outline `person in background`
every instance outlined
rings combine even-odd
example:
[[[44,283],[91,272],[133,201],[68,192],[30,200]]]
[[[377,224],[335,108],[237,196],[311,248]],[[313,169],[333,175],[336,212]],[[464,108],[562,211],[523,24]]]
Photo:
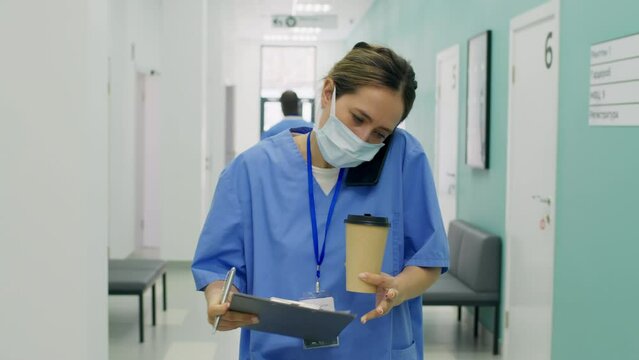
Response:
[[[284,117],[280,122],[274,125],[269,129],[265,131],[261,134],[261,140],[268,138],[288,129],[302,127],[313,127],[313,124],[304,120],[303,119],[299,111],[300,100],[294,91],[288,90],[281,94],[280,101],[282,110]]]
[[[316,128],[293,128],[258,143],[235,158],[220,176],[210,211],[202,230],[192,266],[196,288],[204,293],[208,305],[206,317],[212,324],[221,315],[218,331],[226,331],[260,322],[256,315],[229,311],[229,302],[220,303],[225,274],[233,266],[237,270],[230,293],[244,293],[265,298],[276,297],[295,300],[306,298],[309,291],[315,298],[311,301],[327,301],[338,311],[348,311],[359,316],[340,333],[339,340],[329,347],[309,348],[301,339],[245,329],[241,330],[240,359],[312,360],[389,359],[423,360],[422,294],[436,282],[449,265],[449,249],[427,156],[418,140],[398,126],[409,114],[416,96],[417,84],[412,66],[391,49],[360,42],[324,77],[321,95],[321,111]],[[361,280],[376,287],[376,294],[364,294],[345,291],[345,220],[349,214],[371,214],[388,218],[391,223],[381,274],[359,273]],[[352,175],[375,175],[378,180],[364,183]]]

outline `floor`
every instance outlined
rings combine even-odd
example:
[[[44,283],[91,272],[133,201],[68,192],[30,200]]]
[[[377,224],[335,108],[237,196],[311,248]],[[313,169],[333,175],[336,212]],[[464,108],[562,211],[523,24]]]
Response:
[[[188,263],[169,263],[167,272],[168,310],[163,313],[161,305],[161,282],[158,292],[158,306],[157,327],[151,326],[151,292],[147,291],[145,298],[145,342],[140,345],[138,334],[138,301],[136,296],[109,296],[109,345],[110,359],[119,360],[156,360],[160,359],[167,360],[187,359],[191,360],[236,359],[238,354],[239,331],[221,332],[212,337],[211,328],[206,321],[205,302],[203,296],[195,291]],[[475,341],[472,335],[472,316],[466,313],[461,324],[457,322],[457,311],[455,307],[424,307],[425,360],[462,360],[501,359],[492,355],[492,333],[480,329],[480,337]],[[149,256],[148,252],[141,256]]]

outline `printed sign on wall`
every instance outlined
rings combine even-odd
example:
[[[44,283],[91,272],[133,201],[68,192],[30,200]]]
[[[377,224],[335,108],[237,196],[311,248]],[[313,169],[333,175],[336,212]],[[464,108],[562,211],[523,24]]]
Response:
[[[639,126],[639,34],[634,35],[597,44],[591,46],[590,76],[589,125],[594,126]]]

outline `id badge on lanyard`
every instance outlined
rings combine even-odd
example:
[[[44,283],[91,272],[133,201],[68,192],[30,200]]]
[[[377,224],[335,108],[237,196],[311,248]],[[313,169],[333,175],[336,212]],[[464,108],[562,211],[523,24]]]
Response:
[[[316,280],[314,292],[310,292],[303,295],[303,299],[299,301],[319,306],[320,310],[335,311],[334,299],[328,292],[320,290],[320,268],[324,258],[328,231],[330,225],[331,219],[340,189],[344,172],[344,168],[340,170],[333,197],[329,210],[326,223],[324,241],[321,250],[319,248],[319,237],[317,227],[316,213],[313,186],[311,143],[311,133],[308,134],[307,141],[307,163],[309,204],[311,217],[311,223],[316,264]],[[309,340],[304,339],[304,349],[315,349],[339,346],[339,337],[334,339],[321,341]]]
[[[326,291],[320,291],[319,293],[313,292],[305,293],[300,301],[301,302],[311,304],[317,306],[322,310],[331,311],[335,311],[334,298]],[[339,336],[334,339],[326,340],[303,340],[303,348],[306,350],[334,347],[339,347]]]

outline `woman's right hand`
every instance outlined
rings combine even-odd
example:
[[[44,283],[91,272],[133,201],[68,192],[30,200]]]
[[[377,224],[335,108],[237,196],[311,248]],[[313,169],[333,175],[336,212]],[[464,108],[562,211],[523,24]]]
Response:
[[[229,297],[229,301],[223,304],[220,304],[224,282],[225,281],[215,281],[207,286],[205,290],[205,295],[207,303],[208,322],[213,325],[217,316],[222,316],[219,323],[217,330],[222,331],[226,331],[235,329],[239,327],[256,324],[260,321],[256,315],[237,312],[229,311],[230,301],[234,293],[240,292],[235,286],[231,286]]]

